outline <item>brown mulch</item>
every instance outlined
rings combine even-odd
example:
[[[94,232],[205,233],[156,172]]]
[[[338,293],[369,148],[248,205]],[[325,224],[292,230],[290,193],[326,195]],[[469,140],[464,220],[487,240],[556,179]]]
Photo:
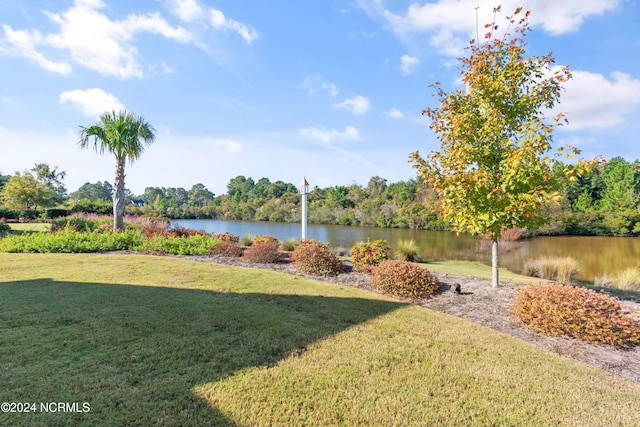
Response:
[[[489,280],[463,276],[458,276],[434,273],[441,283],[441,290],[431,298],[417,302],[420,306],[444,312],[490,328],[544,348],[552,352],[602,369],[636,383],[640,383],[640,346],[630,349],[620,349],[610,346],[585,343],[571,338],[546,336],[530,331],[518,323],[507,311],[516,288],[523,286],[510,283],[503,283],[497,288],[492,288]],[[370,275],[352,271],[349,266],[346,272],[334,277],[322,277],[300,273],[288,262],[273,264],[249,264],[237,258],[218,256],[206,256],[202,257],[186,256],[186,258],[207,262],[244,267],[267,269],[311,278],[354,287],[369,291],[376,292],[370,285]],[[623,311],[632,315],[640,322],[640,303],[621,301]],[[461,284],[461,295],[453,292],[455,283]]]

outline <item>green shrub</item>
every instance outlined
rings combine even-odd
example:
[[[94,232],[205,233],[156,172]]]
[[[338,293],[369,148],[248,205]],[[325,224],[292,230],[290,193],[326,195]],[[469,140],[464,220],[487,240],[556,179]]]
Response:
[[[331,250],[325,245],[312,241],[304,241],[299,244],[293,252],[291,258],[297,268],[301,271],[311,274],[329,276],[335,276],[343,271],[343,265]]]
[[[11,227],[7,223],[0,221],[0,233],[5,232],[7,232],[11,230]]]
[[[413,239],[408,240],[399,240],[396,246],[395,255],[396,259],[397,259],[409,262],[418,262],[419,258],[420,248]]]
[[[568,284],[574,282],[579,270],[579,265],[577,261],[570,257],[542,257],[535,259],[530,259],[525,262],[523,269],[523,274],[532,277],[537,277],[548,280],[555,281],[559,283]]]
[[[385,240],[377,240],[372,243],[369,239],[367,242],[362,242],[352,247],[348,254],[352,257],[353,266],[356,270],[364,272],[371,273],[372,269],[382,262],[389,259],[390,248]]]
[[[630,316],[623,314],[619,302],[615,298],[584,288],[558,284],[537,286],[529,286],[516,292],[516,296],[511,306],[510,311],[517,319],[532,330],[549,335],[563,335],[593,343],[614,345],[620,347],[630,347],[640,343],[640,324]]]
[[[103,215],[80,213],[76,213],[66,217],[56,219],[51,222],[51,231],[56,232],[60,230],[69,229],[81,232],[101,231],[100,230],[106,231],[112,229],[113,225],[113,218]]]
[[[210,251],[210,255],[218,255],[228,257],[241,257],[243,254],[243,248],[238,244],[240,243],[228,240],[223,240],[216,244]]]
[[[399,260],[388,260],[381,263],[372,270],[371,286],[385,293],[402,298],[419,299],[424,298],[434,293],[439,287],[439,281],[425,268],[421,267],[417,264]]]
[[[163,236],[156,236],[141,243],[136,249],[144,251],[165,253],[177,255],[198,255],[196,256],[208,255],[213,247],[214,247],[220,242],[213,237],[208,235],[195,234],[195,235],[175,237]]]
[[[0,252],[26,252],[49,253],[83,253],[133,249],[141,244],[144,240],[139,230],[126,230],[122,232],[114,233],[90,232],[80,232],[70,229],[66,229],[53,233],[46,233],[42,232],[8,236],[0,240]]]
[[[276,263],[283,260],[283,254],[279,251],[278,244],[273,242],[264,241],[262,242],[254,243],[244,251],[242,258],[244,261],[254,263]]]

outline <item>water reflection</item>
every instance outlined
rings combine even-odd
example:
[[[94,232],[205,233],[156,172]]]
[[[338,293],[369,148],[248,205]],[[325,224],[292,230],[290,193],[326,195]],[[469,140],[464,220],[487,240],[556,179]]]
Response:
[[[596,276],[607,274],[612,275],[619,271],[632,266],[640,266],[640,238],[576,236],[555,236],[551,237],[538,237],[524,241],[512,252],[501,255],[500,265],[516,272],[521,272],[525,260],[542,256],[571,256],[579,262],[581,270],[578,279],[585,281],[593,281]],[[478,251],[481,238],[468,235],[458,235],[449,232],[400,229],[385,229],[373,227],[350,227],[346,226],[309,224],[307,231],[308,237],[339,247],[350,248],[359,241],[385,239],[393,248],[399,240],[413,239],[421,249],[423,260],[477,260],[490,264],[490,253]],[[297,224],[266,222],[207,220],[175,220],[171,223],[193,229],[201,229],[211,232],[229,232],[236,235],[272,235],[281,240],[301,237],[301,226]]]

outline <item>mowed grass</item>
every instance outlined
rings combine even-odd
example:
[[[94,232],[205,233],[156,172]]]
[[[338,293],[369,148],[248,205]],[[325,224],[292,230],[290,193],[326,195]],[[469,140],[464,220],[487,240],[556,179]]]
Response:
[[[51,227],[51,224],[45,223],[9,223],[11,230],[16,231],[24,232],[41,231],[50,231]]]
[[[475,261],[463,261],[452,260],[448,261],[434,261],[422,264],[423,266],[432,271],[443,274],[461,275],[475,277],[485,279],[491,279],[492,275],[491,266]],[[499,278],[500,282],[507,282],[523,284],[536,284],[548,282],[547,280],[523,275],[515,273],[505,268],[499,268]]]
[[[350,288],[268,271],[227,267],[170,257],[103,254],[4,254],[0,255],[0,402],[89,402],[89,413],[0,413],[0,425],[121,425],[306,426],[531,425],[637,425],[640,402],[640,386],[586,365],[562,358],[529,344],[457,318]]]

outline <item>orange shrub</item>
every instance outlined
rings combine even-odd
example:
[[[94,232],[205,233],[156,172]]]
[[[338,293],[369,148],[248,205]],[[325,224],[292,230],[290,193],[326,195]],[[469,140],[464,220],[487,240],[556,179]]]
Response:
[[[622,313],[620,305],[617,299],[582,287],[576,287],[568,285],[550,284],[551,285],[530,286],[517,291],[510,311],[517,319],[531,329],[547,335],[563,335],[579,339],[587,342],[612,345],[620,347],[630,347],[640,343],[640,324],[630,316]]]
[[[310,274],[335,276],[343,271],[343,265],[331,250],[328,249],[326,245],[312,241],[303,241],[296,247],[291,256],[291,258],[297,268],[302,271]]]
[[[215,245],[210,251],[210,255],[219,255],[229,257],[240,257],[243,255],[243,251],[239,243],[233,241],[227,240],[222,240]]]
[[[419,299],[427,297],[437,291],[439,287],[439,282],[428,270],[414,263],[397,260],[388,260],[382,262],[372,270],[371,286],[386,293],[403,298]]]
[[[260,263],[276,263],[283,260],[283,254],[279,251],[279,247],[278,243],[262,241],[262,242],[255,243],[244,251],[242,258],[245,262]]]

